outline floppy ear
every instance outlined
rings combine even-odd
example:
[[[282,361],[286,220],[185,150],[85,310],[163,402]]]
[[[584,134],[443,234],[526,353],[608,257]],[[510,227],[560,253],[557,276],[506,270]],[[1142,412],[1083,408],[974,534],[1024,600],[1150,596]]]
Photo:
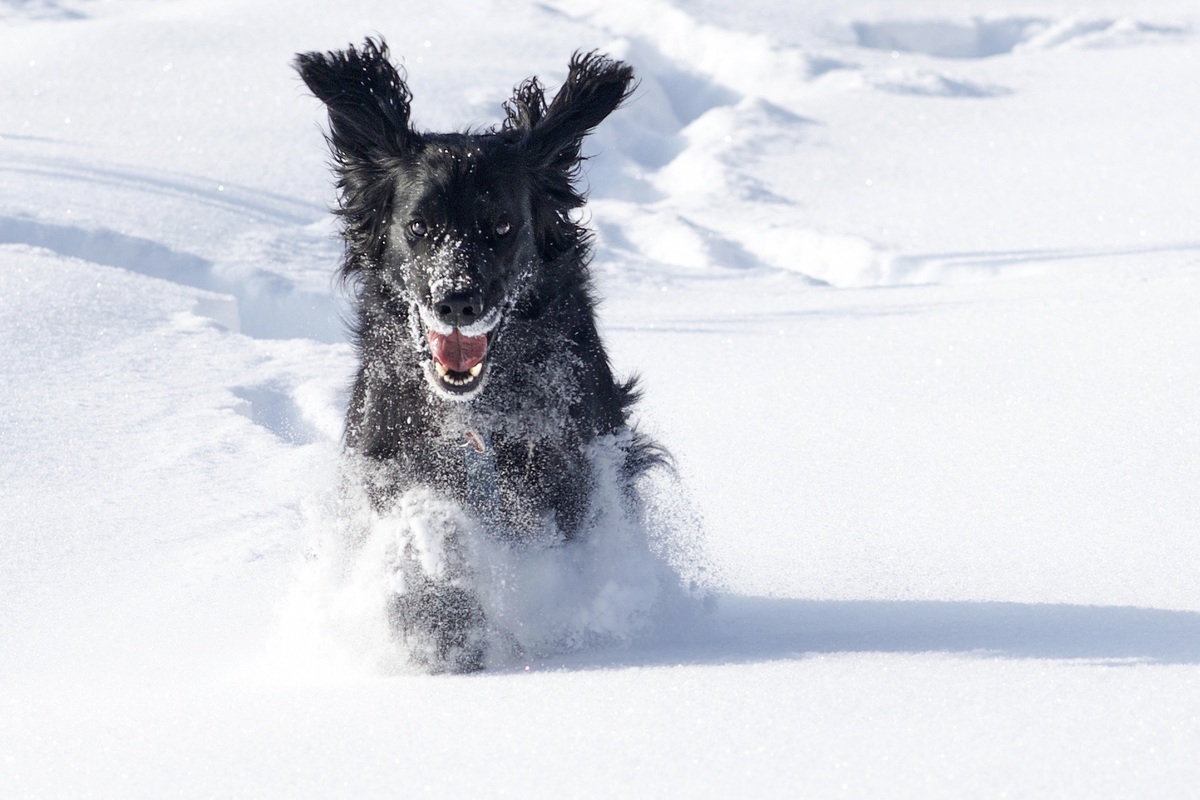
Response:
[[[583,138],[627,98],[633,89],[633,70],[629,66],[592,51],[587,54],[575,53],[571,60],[566,81],[549,105],[545,107],[537,81],[529,81],[519,87],[513,102],[529,129],[526,147],[539,166],[562,172],[571,172],[579,162]]]
[[[328,107],[331,131],[330,144],[340,162],[368,162],[384,160],[407,152],[416,136],[409,126],[411,94],[402,77],[389,60],[389,50],[382,40],[367,39],[360,52],[352,45],[342,52],[298,54],[293,64],[312,93]]]
[[[582,54],[576,52],[571,59],[567,79],[550,104],[546,105],[542,88],[536,79],[530,79],[517,88],[513,98],[506,106],[508,117],[504,127],[521,134],[520,144],[528,156],[534,182],[551,206],[536,210],[541,222],[543,252],[546,256],[569,247],[584,234],[568,220],[568,212],[584,204],[584,198],[574,187],[582,158],[581,151],[584,138],[631,94],[635,87],[632,67],[595,52]]]
[[[382,41],[367,39],[360,51],[351,46],[344,52],[298,54],[293,64],[313,94],[327,105],[330,123],[329,144],[332,151],[340,198],[338,214],[342,217],[348,252],[340,274],[345,279],[382,262],[393,193],[393,172],[399,161],[417,145],[419,137],[409,125],[411,94],[398,70],[389,62],[387,45]]]

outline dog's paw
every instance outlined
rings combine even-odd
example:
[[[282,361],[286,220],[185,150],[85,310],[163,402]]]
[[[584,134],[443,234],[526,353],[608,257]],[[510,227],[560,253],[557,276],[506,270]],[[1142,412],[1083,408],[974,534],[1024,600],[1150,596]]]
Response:
[[[463,673],[477,671],[484,667],[486,652],[485,616],[477,598],[462,587],[431,582],[396,595],[389,610],[392,627],[400,635],[411,660],[417,666],[430,673]]]

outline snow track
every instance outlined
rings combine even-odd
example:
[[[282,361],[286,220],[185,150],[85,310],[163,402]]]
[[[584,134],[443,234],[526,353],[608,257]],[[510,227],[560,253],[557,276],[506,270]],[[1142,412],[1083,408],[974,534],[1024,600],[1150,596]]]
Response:
[[[635,262],[649,257],[657,274],[663,265],[701,274],[716,269],[758,270],[786,269],[824,283],[833,264],[855,272],[875,270],[879,256],[867,241],[795,227],[803,208],[796,198],[770,189],[755,172],[764,166],[764,152],[810,144],[816,122],[799,114],[813,78],[846,65],[830,57],[811,57],[798,48],[777,46],[767,36],[731,31],[704,24],[667,2],[641,4],[566,2],[558,6],[574,17],[600,27],[618,40],[615,51],[639,66],[640,86],[636,101],[607,131],[599,132],[597,147],[604,151],[621,149],[631,161],[620,174],[589,172],[591,183],[606,199],[596,206],[604,242],[611,245],[611,259]]]
[[[944,58],[972,59],[985,58],[1022,51],[1066,47],[1106,47],[1150,43],[1184,35],[1186,27],[1149,24],[1127,17],[1117,19],[1074,16],[1060,18],[991,16],[979,17],[963,22],[948,20],[902,20],[853,23],[853,30],[859,46],[878,50],[911,52]]]

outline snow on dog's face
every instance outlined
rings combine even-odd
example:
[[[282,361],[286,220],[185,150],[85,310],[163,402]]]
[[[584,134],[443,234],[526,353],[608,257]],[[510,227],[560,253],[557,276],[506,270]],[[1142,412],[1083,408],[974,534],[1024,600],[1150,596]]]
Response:
[[[528,276],[538,256],[533,237],[525,173],[517,147],[494,136],[448,135],[428,138],[397,175],[383,267],[392,279],[402,284],[412,307],[412,331],[427,348],[425,376],[440,395],[465,400],[479,392],[487,381],[489,346],[504,324],[505,314],[512,308],[523,276]]]
[[[299,55],[295,64],[306,84],[329,108],[329,142],[334,156],[347,252],[340,274],[371,288],[399,319],[406,312],[416,345],[428,354],[422,361],[425,377],[441,398],[468,400],[484,390],[489,372],[489,351],[526,283],[548,280],[568,261],[581,270],[587,234],[571,220],[571,212],[584,203],[575,186],[583,138],[627,97],[632,88],[632,69],[597,54],[574,55],[563,87],[547,105],[541,84],[532,78],[519,85],[505,108],[508,117],[500,127],[478,133],[420,134],[409,126],[411,94],[382,43],[369,39],[361,49]]]

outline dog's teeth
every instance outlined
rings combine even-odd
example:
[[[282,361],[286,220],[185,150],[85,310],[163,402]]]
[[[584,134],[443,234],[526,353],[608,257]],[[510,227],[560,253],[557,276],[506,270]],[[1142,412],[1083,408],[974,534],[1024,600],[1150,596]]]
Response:
[[[481,373],[483,368],[482,361],[469,369],[469,373],[473,378],[477,378]]]
[[[435,361],[434,366],[440,378],[445,378],[448,372],[448,368],[440,362]]]

